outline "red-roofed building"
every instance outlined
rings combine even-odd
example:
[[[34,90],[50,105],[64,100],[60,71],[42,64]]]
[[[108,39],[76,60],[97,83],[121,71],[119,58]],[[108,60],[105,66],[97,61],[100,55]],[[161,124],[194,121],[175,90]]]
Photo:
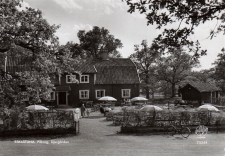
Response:
[[[73,106],[77,107],[83,101],[93,101],[93,103],[99,103],[98,99],[103,96],[111,96],[117,99],[116,105],[120,105],[122,100],[126,99],[130,99],[134,97],[139,96],[139,87],[140,81],[136,66],[130,59],[126,58],[108,58],[102,59],[104,58],[91,58],[84,63],[79,66],[75,68],[75,70],[81,72],[81,75],[77,74],[71,75],[64,74],[61,76],[59,85],[56,88],[55,104],[58,106]],[[75,79],[80,83],[76,83]]]

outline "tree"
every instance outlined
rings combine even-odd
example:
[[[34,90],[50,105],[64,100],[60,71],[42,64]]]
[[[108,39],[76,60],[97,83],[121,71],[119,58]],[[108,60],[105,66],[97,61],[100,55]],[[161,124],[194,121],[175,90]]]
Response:
[[[140,78],[142,82],[143,89],[145,90],[146,94],[146,99],[147,97],[149,100],[149,96],[150,90],[154,99],[154,93],[157,87],[157,80],[154,75],[155,74],[156,66],[156,60],[159,55],[158,54],[158,53],[150,49],[152,48],[150,46],[149,48],[146,40],[143,40],[141,44],[142,45],[135,45],[135,53],[131,54],[130,57],[137,65],[139,74],[140,74]]]
[[[225,69],[225,52],[223,49],[222,52],[218,54],[217,59],[214,63],[215,67],[215,77],[218,79],[224,79],[225,81],[225,71],[224,73]]]
[[[42,11],[34,9],[30,7],[23,8],[21,5],[22,0],[8,0],[0,2],[0,28],[0,52],[7,56],[7,62],[11,61],[15,63],[10,65],[14,68],[19,65],[24,70],[20,70],[16,72],[5,71],[3,68],[0,68],[1,80],[1,86],[3,89],[3,93],[1,96],[1,100],[6,98],[10,100],[11,104],[16,104],[21,103],[21,97],[20,84],[26,85],[27,95],[33,98],[33,103],[37,102],[48,97],[50,92],[53,88],[53,82],[50,75],[57,72],[56,68],[60,67],[57,63],[55,56],[55,54],[58,50],[58,39],[55,35],[58,26],[54,25],[49,25],[47,21],[42,17]],[[22,67],[26,67],[28,64],[30,68],[26,70]]]
[[[109,30],[105,29],[104,27],[100,28],[96,26],[94,26],[93,29],[87,32],[83,31],[85,30],[80,30],[77,35],[80,41],[80,45],[82,49],[86,51],[87,56],[90,57],[88,56],[98,57],[101,52],[108,52],[106,53],[111,54],[115,57],[120,57],[120,53],[116,50],[119,48],[122,48],[122,44],[120,40],[115,38],[114,37],[113,35],[109,34]]]
[[[62,60],[64,59],[60,57],[66,55],[66,53],[70,53],[70,57],[77,60],[82,61],[82,60],[87,58],[86,54],[84,50],[82,48],[78,43],[68,42],[64,45],[61,45],[59,48],[58,53],[55,55],[57,55],[57,59]]]
[[[0,9],[1,21],[1,26],[0,43],[1,47],[0,51],[5,52],[9,50],[12,46],[14,44],[19,46],[30,50],[35,53],[48,52],[54,52],[55,45],[59,44],[58,43],[58,38],[54,34],[59,27],[55,25],[49,25],[47,21],[42,17],[42,11],[34,9],[30,7],[23,9],[21,5],[21,0],[16,0],[14,1],[10,0],[8,1],[3,1],[0,3],[1,11]]]
[[[209,37],[215,37],[220,31],[224,32],[225,15],[224,11],[225,7],[225,0],[220,1],[214,0],[180,0],[182,1],[176,0],[122,0],[126,2],[129,7],[128,13],[132,13],[138,10],[142,14],[146,14],[147,24],[157,25],[157,29],[161,29],[165,26],[170,25],[174,23],[176,27],[171,29],[164,29],[163,35],[164,41],[167,40],[167,45],[176,44],[174,41],[180,40],[180,43],[193,45],[193,41],[188,40],[188,36],[194,33],[194,29],[201,24],[214,19],[218,21],[219,25],[215,27],[215,29],[210,32]],[[195,53],[200,56],[203,53],[207,51],[201,51],[201,53]]]
[[[160,80],[160,82],[158,90],[159,93],[163,93],[164,97],[167,98],[171,97],[171,84],[163,80]]]
[[[80,72],[74,71],[74,67],[78,65],[79,63],[84,62],[87,58],[87,56],[83,49],[81,48],[79,44],[71,42],[68,42],[64,45],[60,45],[56,54],[56,66],[59,73],[78,73]]]
[[[169,54],[171,55],[167,56],[162,56],[157,64],[158,64],[157,73],[158,79],[165,81],[171,84],[171,89],[172,97],[175,97],[175,86],[180,82],[186,78],[190,73],[191,69],[194,67],[196,67],[199,62],[195,60],[194,60],[192,56],[186,53],[181,49],[174,49],[174,51]]]
[[[215,79],[213,78],[214,72],[213,68],[209,69],[208,69],[197,71],[192,71],[191,73],[192,77],[196,77],[194,78],[198,79],[198,81],[209,83],[215,83]]]
[[[220,86],[221,90],[222,88],[223,93],[225,93],[225,71],[224,73],[225,69],[225,50],[223,49],[222,48],[221,53],[219,53],[217,57],[218,57],[216,61],[214,63],[215,66],[214,71],[215,72],[213,76],[216,80],[217,81],[217,85]]]

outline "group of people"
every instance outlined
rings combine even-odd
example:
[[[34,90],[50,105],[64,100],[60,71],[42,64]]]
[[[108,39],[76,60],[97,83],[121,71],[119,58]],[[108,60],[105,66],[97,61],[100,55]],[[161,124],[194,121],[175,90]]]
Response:
[[[84,117],[89,117],[90,113],[90,109],[87,109],[84,104],[82,104],[81,109],[81,116]]]
[[[112,108],[100,106],[100,111],[103,115],[104,114],[105,117],[107,115],[105,114],[111,110],[111,109]]]
[[[81,117],[89,117],[90,113],[91,113],[89,108],[88,110],[85,106],[85,104],[82,104],[81,107]],[[108,107],[104,107],[100,105],[100,111],[103,115],[104,114],[105,117],[106,113],[110,111],[112,109]]]

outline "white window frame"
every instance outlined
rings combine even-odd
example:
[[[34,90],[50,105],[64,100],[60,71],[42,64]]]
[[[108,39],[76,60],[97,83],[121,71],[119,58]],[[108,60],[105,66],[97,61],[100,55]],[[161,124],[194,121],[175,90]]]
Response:
[[[70,78],[70,82],[69,80],[68,82],[69,78],[68,80],[69,77],[73,76],[71,77],[75,77],[73,78],[76,79],[76,75],[70,75],[66,75],[66,83],[74,83],[71,79],[72,78]]]
[[[80,78],[80,83],[89,83],[89,75],[81,75]],[[82,77],[85,76],[87,76],[87,81],[82,81]]]
[[[53,92],[50,92],[50,100],[55,100],[56,99],[55,96],[55,91],[51,91]],[[51,94],[53,94],[53,99],[51,95]]]
[[[102,97],[98,97],[98,91],[103,91],[104,93],[103,92],[104,95],[102,96],[105,96],[105,90],[103,89],[99,89],[95,90],[96,99],[98,99]]]
[[[131,89],[123,89],[121,90],[122,98],[130,98],[131,96]],[[124,94],[124,91],[129,91],[129,96],[124,96],[123,92]]]
[[[79,99],[89,99],[89,90],[79,90]],[[82,96],[82,92],[87,92],[87,97],[82,97],[81,94]]]

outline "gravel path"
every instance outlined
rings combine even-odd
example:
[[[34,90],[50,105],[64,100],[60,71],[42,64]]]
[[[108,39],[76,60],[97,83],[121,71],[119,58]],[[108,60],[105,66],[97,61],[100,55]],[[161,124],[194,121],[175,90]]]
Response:
[[[120,130],[120,126],[113,126],[111,121],[105,121],[105,118],[98,112],[93,112],[89,118],[84,118],[80,120],[80,133],[76,136],[60,137],[62,138],[52,139],[41,138],[35,139],[30,139],[30,141],[34,141],[34,143],[16,143],[15,138],[14,140],[0,141],[0,156],[47,156],[91,156],[197,156],[221,156],[225,155],[225,137],[223,133],[216,134],[212,133],[207,135],[205,139],[196,138],[198,137],[193,133],[188,139],[183,139],[179,137],[169,137],[165,135],[134,135],[136,134],[131,135],[116,133]],[[20,138],[19,141],[24,140]],[[207,143],[205,144],[198,144],[200,143]]]

